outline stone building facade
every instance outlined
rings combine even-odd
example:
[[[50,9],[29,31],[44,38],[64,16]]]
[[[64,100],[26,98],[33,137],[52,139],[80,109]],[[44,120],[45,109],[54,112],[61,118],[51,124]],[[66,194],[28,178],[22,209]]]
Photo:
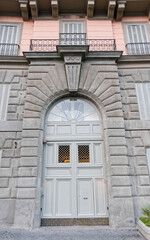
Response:
[[[6,10],[5,1],[0,1],[0,29],[2,35],[5,27],[19,24],[23,26],[20,32],[20,54],[11,49],[9,41],[0,43],[0,180],[0,223],[13,225],[19,227],[41,227],[41,218],[44,225],[82,224],[108,224],[112,227],[135,227],[137,218],[141,215],[141,208],[149,204],[150,200],[150,42],[150,27],[149,18],[150,14],[146,15],[149,5],[149,1],[137,1],[137,8],[133,11],[135,1],[105,1],[100,7],[96,1],[87,1],[86,9],[74,3],[68,10],[66,1],[51,1],[51,15],[42,15],[42,9],[46,8],[46,1],[26,1],[15,1],[10,18]],[[58,34],[61,21],[75,23],[83,20],[86,24],[89,39],[106,40],[111,32],[116,43],[116,47],[107,42],[101,49],[91,50],[92,42],[86,42],[81,36],[74,33],[73,37],[67,39],[63,36],[61,40],[52,35]],[[131,41],[130,55],[125,49],[126,38],[124,28],[126,24],[145,26],[148,41],[140,40],[135,43]],[[73,112],[82,116],[78,121],[76,117],[72,117],[68,120],[58,120],[58,112],[54,112],[56,119],[51,118],[51,113],[56,105],[64,101],[69,101],[68,106],[58,110],[67,116]],[[56,38],[52,45],[53,49],[49,49],[47,43],[37,43],[29,49],[29,40],[34,38],[38,40],[44,38]],[[86,122],[84,111],[91,108],[99,116],[99,120],[90,118]],[[68,146],[68,159],[60,163],[60,150],[62,146]],[[79,146],[83,147],[82,162],[79,161],[80,150]],[[100,16],[100,9],[106,11],[106,16]],[[13,15],[21,13],[23,18]],[[80,105],[75,105],[74,101],[80,101]],[[88,160],[85,161],[87,153],[84,149],[88,151]],[[101,46],[97,41],[95,47]],[[56,148],[52,148],[53,144],[57,144]],[[96,148],[101,144],[103,148]],[[30,8],[31,13],[26,9]],[[143,4],[142,13],[141,4]],[[102,158],[102,162],[98,159]]]

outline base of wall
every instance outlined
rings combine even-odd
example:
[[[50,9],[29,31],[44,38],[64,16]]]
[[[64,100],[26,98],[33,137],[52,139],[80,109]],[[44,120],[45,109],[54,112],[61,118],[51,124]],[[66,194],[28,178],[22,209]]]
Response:
[[[109,225],[109,219],[107,218],[64,218],[60,219],[41,219],[41,226],[70,226],[85,225],[89,226],[102,225]]]

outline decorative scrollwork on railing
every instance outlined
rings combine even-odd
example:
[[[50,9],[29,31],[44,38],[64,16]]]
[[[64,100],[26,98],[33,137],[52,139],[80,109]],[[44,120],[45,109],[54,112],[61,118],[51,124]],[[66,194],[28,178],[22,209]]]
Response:
[[[0,44],[0,55],[3,56],[17,56],[19,54],[19,50],[20,46],[17,44],[13,44],[7,43],[9,44],[1,43]]]
[[[33,51],[49,51],[53,52],[56,51],[56,47],[57,45],[64,46],[70,46],[89,45],[89,51],[114,51],[116,50],[116,46],[115,39],[86,39],[86,34],[63,34],[65,33],[61,34],[59,39],[31,39],[30,50]]]
[[[139,43],[130,43],[126,44],[126,48],[128,56],[129,55],[150,55],[150,42],[143,42]]]

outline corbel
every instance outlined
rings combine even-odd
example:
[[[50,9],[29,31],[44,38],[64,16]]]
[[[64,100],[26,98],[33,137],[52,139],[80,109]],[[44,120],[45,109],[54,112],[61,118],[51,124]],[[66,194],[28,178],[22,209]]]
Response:
[[[113,19],[114,18],[114,14],[116,5],[116,0],[109,0],[108,7],[107,16],[109,19]]]
[[[125,8],[126,1],[119,0],[117,3],[117,12],[116,19],[117,21],[121,21],[122,19]]]
[[[30,0],[29,5],[30,5],[31,13],[33,19],[38,17],[38,11],[37,0]]]
[[[87,5],[87,16],[88,18],[92,18],[94,14],[94,9],[95,1],[93,0],[88,0]]]
[[[58,18],[58,0],[51,0],[52,16],[55,18]]]
[[[28,0],[19,0],[20,7],[23,20],[25,21],[29,20],[29,7]]]

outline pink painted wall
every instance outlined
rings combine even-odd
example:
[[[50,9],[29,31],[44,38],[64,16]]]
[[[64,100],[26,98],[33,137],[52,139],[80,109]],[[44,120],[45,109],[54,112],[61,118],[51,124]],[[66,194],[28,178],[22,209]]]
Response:
[[[90,39],[112,39],[113,37],[113,35],[112,22],[108,20],[87,20],[87,38]]]
[[[22,56],[22,51],[29,51],[30,47],[30,39],[36,38],[39,39],[39,38],[44,39],[58,39],[59,37],[59,27],[60,21],[56,20],[56,21],[43,20],[29,21],[23,22],[22,18],[20,17],[8,17],[0,16],[0,22],[10,22],[8,23],[18,22],[23,23],[22,36],[21,38],[20,53]],[[121,50],[125,52],[125,42],[123,26],[123,22],[143,22],[141,21],[148,22],[148,18],[146,17],[124,17],[122,21],[122,22],[103,20],[91,20],[83,19],[81,20],[86,20],[87,34],[87,38],[90,39],[116,39],[117,49],[117,50]],[[76,19],[75,19],[76,22],[78,20]],[[69,18],[68,21],[70,20]],[[149,23],[150,25],[150,20]]]
[[[58,19],[57,21],[48,21],[40,20],[42,21],[37,20],[39,21],[34,21],[33,38],[37,38],[37,39],[41,38],[46,39],[58,39],[59,37],[59,23]]]

